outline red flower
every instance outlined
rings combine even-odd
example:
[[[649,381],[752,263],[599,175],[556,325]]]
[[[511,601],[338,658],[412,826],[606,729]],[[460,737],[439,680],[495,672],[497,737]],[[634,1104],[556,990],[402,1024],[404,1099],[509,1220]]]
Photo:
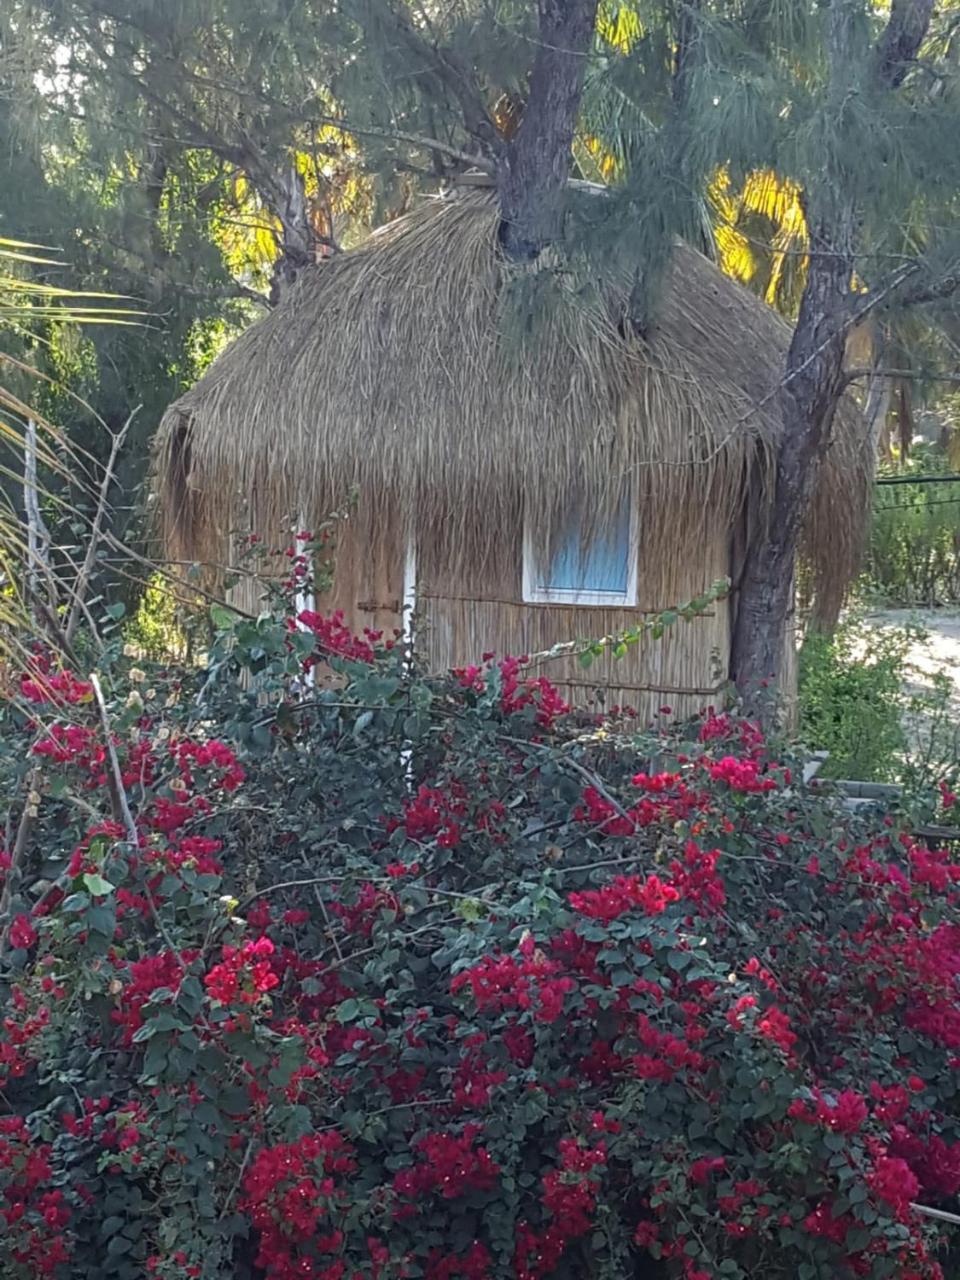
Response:
[[[905,1160],[896,1157],[880,1156],[876,1161],[873,1170],[866,1180],[878,1198],[891,1205],[898,1214],[903,1214],[915,1198],[919,1190],[919,1181]]]
[[[10,925],[9,934],[10,942],[16,948],[28,949],[35,944],[38,935],[29,918],[26,914],[19,914]]]

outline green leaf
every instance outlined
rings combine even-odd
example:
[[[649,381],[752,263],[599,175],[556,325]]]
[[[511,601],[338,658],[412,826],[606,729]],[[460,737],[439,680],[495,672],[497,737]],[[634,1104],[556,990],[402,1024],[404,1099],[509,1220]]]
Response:
[[[90,930],[106,938],[113,938],[116,927],[116,917],[113,902],[102,902],[91,906],[86,915],[86,922]]]
[[[341,1003],[337,1011],[337,1018],[340,1023],[345,1024],[354,1021],[360,1014],[360,1003],[355,999],[349,998]]]
[[[232,629],[237,619],[237,615],[232,611],[219,604],[215,603],[210,606],[210,615],[211,621],[215,629],[219,631],[226,631]]]
[[[104,896],[112,892],[115,887],[112,883],[97,873],[86,873],[83,877],[83,882],[89,892],[95,896]]]
[[[126,606],[123,602],[119,601],[105,607],[104,612],[108,617],[114,621],[118,621],[123,618],[126,612]]]
[[[353,727],[353,737],[356,738],[360,737],[364,730],[372,723],[374,716],[374,712],[368,709],[361,713],[357,718]]]

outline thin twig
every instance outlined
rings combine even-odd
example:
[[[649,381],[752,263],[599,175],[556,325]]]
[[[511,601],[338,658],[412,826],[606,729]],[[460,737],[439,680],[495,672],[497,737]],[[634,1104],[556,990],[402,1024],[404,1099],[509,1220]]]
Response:
[[[327,934],[333,945],[339,963],[343,963],[344,956],[325,901],[319,889],[319,881],[314,880],[313,890],[315,899],[323,917]],[[309,870],[310,864],[305,851],[301,849],[301,859],[307,869]]]
[[[41,775],[39,768],[34,768],[27,777],[24,806],[10,853],[10,861],[0,894],[0,956],[4,952],[10,922],[8,919],[15,889],[20,883],[22,866],[29,838],[37,813],[37,807],[31,800],[31,796],[36,794]]]
[[[127,840],[133,851],[139,850],[139,835],[122,781],[122,774],[114,742],[107,709],[99,679],[97,673],[90,673],[89,678],[98,707],[110,769],[108,775],[108,783],[115,820],[122,822],[125,829]],[[178,962],[182,970],[186,973],[187,966],[161,917],[148,883],[144,882],[144,893],[155,924],[165,943]]]
[[[28,420],[24,438],[24,469],[23,492],[24,509],[27,526],[27,552],[28,556],[27,589],[28,597],[35,607],[40,607],[39,592],[39,578],[41,570],[49,582],[49,551],[51,540],[40,510],[37,474],[37,423],[31,416]]]
[[[946,1211],[916,1203],[911,1203],[910,1208],[922,1215],[953,1224],[960,1225],[960,1216]]]
[[[322,884],[333,884],[342,883],[346,877],[341,875],[290,880],[270,885],[247,896],[237,907],[237,912],[241,913],[254,901],[258,898],[274,892],[289,888],[314,886]]]
[[[597,793],[611,805],[620,817],[631,821],[630,816],[618,800],[607,789],[603,782],[597,775],[570,756],[562,753],[556,757],[557,762],[570,768],[597,791]],[[524,739],[498,734],[497,739],[529,749],[551,752],[551,747]]]
[[[233,1200],[240,1186],[256,1140],[255,1133],[249,1139],[236,1177],[228,1192],[218,1218],[220,1222],[226,1217]]]
[[[110,769],[108,780],[114,819],[121,822],[124,826],[128,842],[135,851],[139,848],[139,834],[126,795],[122,780],[122,774],[114,742],[107,709],[98,674],[94,672],[88,678],[93,690],[100,717]]]

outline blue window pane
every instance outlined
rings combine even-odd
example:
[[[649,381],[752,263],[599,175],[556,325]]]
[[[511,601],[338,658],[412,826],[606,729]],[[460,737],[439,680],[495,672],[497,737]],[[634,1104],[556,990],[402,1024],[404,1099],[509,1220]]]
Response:
[[[547,572],[540,575],[543,580],[538,583],[540,589],[562,591],[597,592],[623,595],[627,593],[630,549],[630,513],[628,503],[624,502],[619,509],[615,522],[605,533],[598,536],[585,551],[581,544],[581,532],[579,516],[573,518],[558,547]]]

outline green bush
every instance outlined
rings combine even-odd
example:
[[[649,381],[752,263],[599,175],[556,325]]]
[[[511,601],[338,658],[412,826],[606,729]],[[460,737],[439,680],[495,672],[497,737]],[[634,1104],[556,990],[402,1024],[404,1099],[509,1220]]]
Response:
[[[875,596],[895,603],[928,605],[960,601],[960,484],[945,481],[928,484],[881,486],[876,489],[870,540],[865,571],[867,588]],[[927,474],[948,470],[947,459],[925,450],[913,460],[908,471]]]
[[[900,776],[907,747],[904,718],[911,700],[905,688],[908,675],[907,657],[910,643],[923,634],[919,628],[874,630],[858,622],[843,623],[831,637],[815,632],[806,637],[800,656],[800,734],[810,748],[830,752],[821,776],[869,781],[893,781]]]

